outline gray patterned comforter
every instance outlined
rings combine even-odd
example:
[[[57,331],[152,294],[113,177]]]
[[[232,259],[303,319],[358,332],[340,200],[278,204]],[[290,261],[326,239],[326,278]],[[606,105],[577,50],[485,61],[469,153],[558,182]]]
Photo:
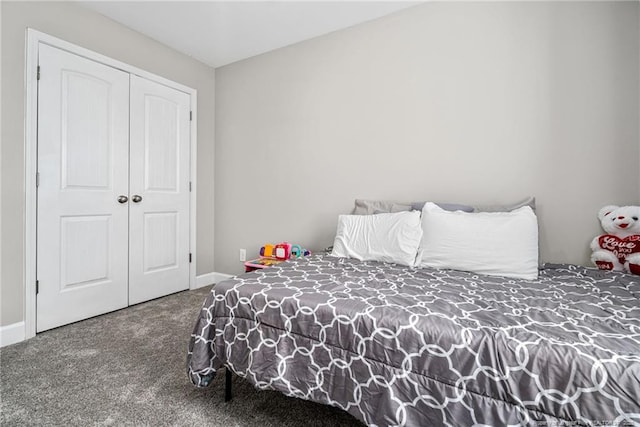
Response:
[[[201,311],[189,344],[188,371],[193,384],[206,387],[219,368],[226,365],[261,389],[273,389],[292,396],[340,407],[370,425],[438,426],[503,425],[552,426],[569,425],[640,425],[640,277],[567,265],[546,265],[537,281],[512,280],[447,270],[415,269],[389,264],[316,255],[229,279],[214,286]]]

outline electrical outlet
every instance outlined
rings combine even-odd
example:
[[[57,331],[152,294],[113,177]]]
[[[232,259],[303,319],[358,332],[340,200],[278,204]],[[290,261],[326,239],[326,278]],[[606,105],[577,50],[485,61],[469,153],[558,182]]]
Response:
[[[240,249],[239,252],[239,260],[243,262],[246,261],[246,250],[244,249]]]

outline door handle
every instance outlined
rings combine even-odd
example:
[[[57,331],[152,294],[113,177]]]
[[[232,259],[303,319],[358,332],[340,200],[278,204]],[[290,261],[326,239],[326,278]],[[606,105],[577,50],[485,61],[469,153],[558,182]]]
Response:
[[[120,195],[119,197],[118,195],[117,201],[122,204],[126,203],[128,201],[128,197],[124,195]]]
[[[134,195],[133,197],[132,195],[132,200],[134,203],[138,203],[142,201],[142,197],[139,195]]]

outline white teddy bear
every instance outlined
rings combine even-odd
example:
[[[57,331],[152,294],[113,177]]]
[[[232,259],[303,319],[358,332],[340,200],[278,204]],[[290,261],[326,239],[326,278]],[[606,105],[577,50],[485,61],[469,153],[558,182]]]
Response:
[[[598,214],[602,227],[607,234],[603,234],[594,238],[591,244],[592,253],[591,260],[600,270],[613,270],[624,271],[640,275],[640,206],[604,206]]]

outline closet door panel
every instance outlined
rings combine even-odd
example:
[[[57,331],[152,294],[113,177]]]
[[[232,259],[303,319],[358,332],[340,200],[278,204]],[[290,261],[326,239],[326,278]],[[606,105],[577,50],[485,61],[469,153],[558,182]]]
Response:
[[[188,94],[136,76],[131,76],[131,142],[130,161],[131,166],[130,191],[131,196],[130,217],[130,274],[129,299],[132,304],[155,298],[189,288],[189,184],[190,98]]]
[[[118,203],[118,196],[128,194],[129,74],[42,43],[39,47],[39,63],[41,70],[38,92],[38,169],[39,175],[37,225],[37,276],[39,284],[36,306],[38,332],[128,306],[128,203]]]

